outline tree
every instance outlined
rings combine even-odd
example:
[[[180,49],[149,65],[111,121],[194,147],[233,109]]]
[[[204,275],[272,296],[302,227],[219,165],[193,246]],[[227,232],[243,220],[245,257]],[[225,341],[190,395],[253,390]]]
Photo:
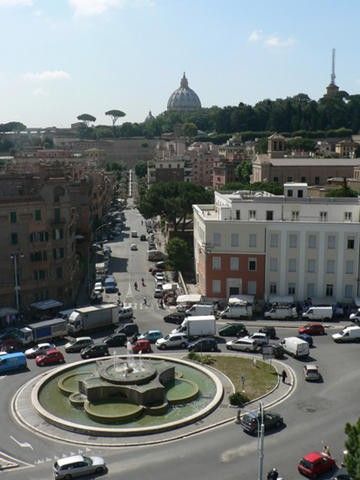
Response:
[[[252,173],[252,165],[251,161],[246,160],[239,164],[236,168],[235,174],[240,183],[249,183],[250,181],[250,177]]]
[[[105,115],[110,116],[112,121],[113,131],[113,132],[114,137],[116,132],[115,128],[115,125],[119,118],[121,118],[125,116],[126,114],[122,111],[114,109],[106,112],[105,111]]]
[[[357,197],[358,193],[351,189],[347,186],[343,186],[339,188],[335,188],[328,191],[325,196],[328,197]]]
[[[96,121],[96,117],[93,116],[89,114],[85,113],[78,116],[77,119],[85,123],[85,124],[88,128],[91,122],[92,123]]]
[[[188,123],[184,123],[182,127],[182,132],[184,136],[190,139],[196,136],[198,130],[196,125],[192,122],[186,122]]]
[[[168,258],[167,262],[171,268],[177,271],[186,271],[190,266],[191,258],[192,258],[190,250],[188,243],[184,240],[178,237],[173,237],[168,243],[166,247]]]
[[[345,445],[347,452],[344,461],[349,474],[354,480],[360,480],[360,418],[354,425],[347,423],[345,427],[345,431],[347,438]]]
[[[0,124],[0,133],[11,132],[19,132],[24,131],[26,130],[26,126],[22,123],[20,122],[13,121],[2,124]]]
[[[146,176],[147,174],[147,163],[142,161],[143,162],[138,162],[135,166],[135,173],[137,177],[142,178]]]

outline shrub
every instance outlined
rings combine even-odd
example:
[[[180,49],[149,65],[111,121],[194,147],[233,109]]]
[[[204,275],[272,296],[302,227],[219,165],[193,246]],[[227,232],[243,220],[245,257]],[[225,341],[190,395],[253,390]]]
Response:
[[[236,392],[230,395],[229,398],[230,404],[236,406],[241,407],[250,400],[249,399],[244,393],[237,391]]]

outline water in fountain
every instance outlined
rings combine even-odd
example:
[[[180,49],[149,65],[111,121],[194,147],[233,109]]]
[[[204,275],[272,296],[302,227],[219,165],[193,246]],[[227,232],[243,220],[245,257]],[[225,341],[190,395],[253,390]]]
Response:
[[[135,369],[136,365],[135,364],[133,351],[131,342],[129,340],[127,343],[127,363],[131,368]]]

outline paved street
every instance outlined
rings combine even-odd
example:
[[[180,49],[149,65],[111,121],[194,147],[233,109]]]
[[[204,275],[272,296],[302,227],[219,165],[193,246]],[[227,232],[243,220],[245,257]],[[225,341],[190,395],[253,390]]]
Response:
[[[40,480],[52,478],[51,468],[55,458],[78,453],[99,454],[105,457],[109,466],[109,474],[98,478],[136,480],[193,478],[215,480],[255,479],[257,470],[257,440],[244,433],[238,425],[231,424],[191,437],[160,445],[105,449],[86,446],[86,436],[81,447],[49,440],[33,434],[13,421],[9,407],[12,398],[17,389],[29,379],[43,372],[32,359],[29,363],[30,371],[0,378],[0,398],[1,450],[15,459],[21,466],[3,474],[15,479]],[[360,379],[358,366],[359,354],[359,344],[336,345],[327,334],[323,337],[314,337],[316,347],[311,350],[311,357],[319,366],[324,378],[324,383],[317,384],[305,383],[302,372],[303,362],[291,359],[284,360],[297,372],[298,382],[294,394],[287,400],[273,409],[284,416],[287,428],[265,436],[265,473],[275,465],[284,479],[302,479],[296,470],[296,464],[300,457],[309,451],[321,449],[324,443],[328,444],[333,455],[340,461],[344,440],[344,424],[348,421],[354,422],[359,416],[358,398]],[[153,296],[153,279],[148,270],[149,264],[146,259],[147,243],[130,237],[130,232],[135,229],[139,235],[146,232],[140,214],[135,210],[126,210],[127,228],[124,236],[111,243],[112,257],[111,269],[117,279],[123,302],[132,304],[135,310],[135,320],[141,329],[158,328],[166,333],[173,329],[174,325],[164,323],[162,318],[166,311],[160,310]],[[277,328],[279,338],[294,335],[294,329],[285,325]],[[247,322],[251,331],[255,331],[262,322],[258,321]],[[68,362],[80,359],[78,354],[70,354],[65,356]],[[138,244],[139,251],[130,251],[130,243]],[[116,293],[105,300],[118,299]],[[135,280],[139,286],[139,292],[134,289]],[[339,325],[333,324],[330,331],[334,331]],[[146,287],[141,286],[142,276],[145,280]],[[145,296],[149,305],[142,305]],[[125,353],[125,349],[119,348],[118,353]]]

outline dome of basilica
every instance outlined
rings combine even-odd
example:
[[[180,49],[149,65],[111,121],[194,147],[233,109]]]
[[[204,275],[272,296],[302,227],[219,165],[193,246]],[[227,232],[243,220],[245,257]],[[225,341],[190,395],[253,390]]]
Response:
[[[180,87],[173,92],[170,97],[168,101],[167,108],[168,111],[176,111],[183,112],[195,110],[201,108],[201,103],[199,98],[197,94],[193,90],[189,88],[187,79],[184,73],[180,83]]]

